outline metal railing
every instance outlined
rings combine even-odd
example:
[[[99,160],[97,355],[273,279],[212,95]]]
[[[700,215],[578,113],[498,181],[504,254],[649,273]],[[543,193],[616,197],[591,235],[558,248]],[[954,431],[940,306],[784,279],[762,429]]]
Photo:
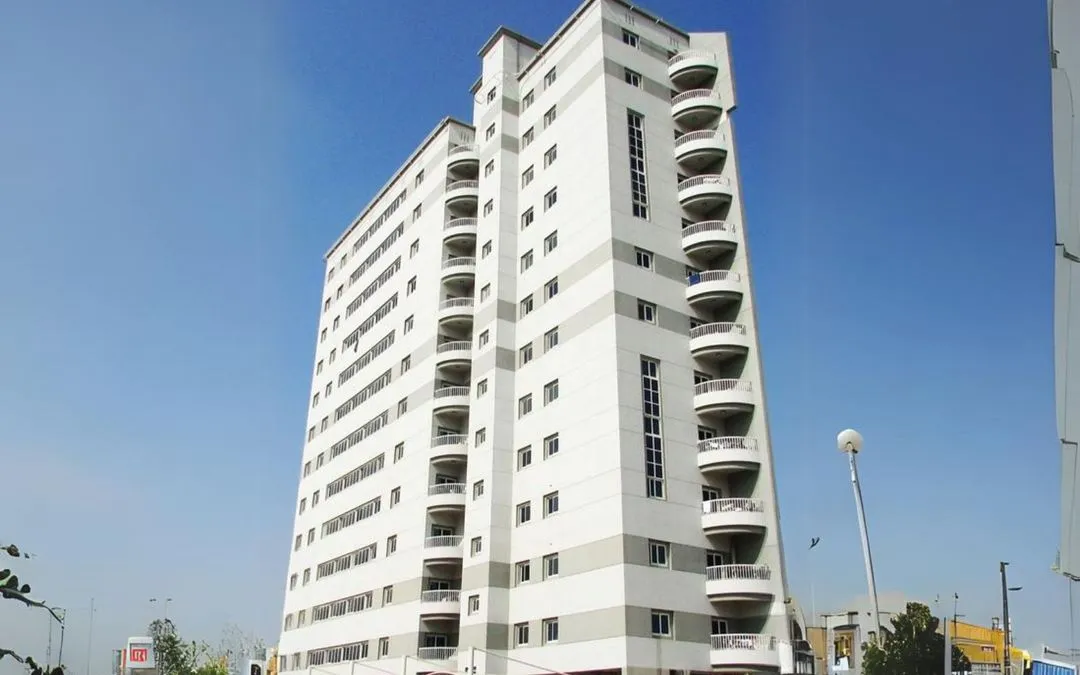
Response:
[[[775,651],[777,647],[776,638],[770,635],[748,634],[721,634],[710,636],[711,648],[715,650],[742,650],[765,651]]]
[[[759,513],[764,512],[764,504],[762,500],[749,498],[724,498],[702,502],[702,508],[703,514],[726,513],[746,512]]]
[[[686,133],[675,140],[674,147],[678,148],[686,143],[697,141],[718,139],[723,142],[727,138],[724,132],[717,130],[700,130]]]
[[[702,50],[686,50],[678,53],[670,58],[667,65],[673,65],[681,61],[692,58],[710,58],[715,60],[715,55],[714,53]]]
[[[437,590],[426,590],[421,593],[421,602],[430,603],[455,602],[460,602],[461,590],[439,589]]]
[[[475,266],[476,262],[475,257],[452,257],[443,261],[442,266],[444,270],[458,267]]]
[[[474,217],[461,217],[448,220],[444,225],[444,230],[448,230],[460,227],[477,226],[478,219]]]
[[[439,310],[446,310],[458,308],[472,308],[474,305],[474,298],[470,297],[460,297],[458,298],[449,298],[442,301],[439,306]]]
[[[446,187],[447,192],[460,189],[478,189],[479,185],[479,180],[456,180],[448,183]]]
[[[710,380],[696,384],[694,388],[694,394],[699,395],[711,393],[731,392],[752,393],[753,389],[752,382],[747,380],[729,379],[717,379],[715,380]]]
[[[474,144],[465,144],[454,147],[449,150],[448,155],[449,156],[466,152],[477,152],[478,146]]]
[[[719,92],[709,89],[694,89],[678,94],[671,99],[671,104],[676,105],[685,101],[702,98],[720,99]]]
[[[424,544],[426,548],[460,547],[463,539],[462,535],[443,535],[439,536],[431,536],[426,538]]]
[[[690,329],[690,338],[694,339],[712,335],[731,335],[746,336],[748,333],[747,327],[743,324],[730,322],[707,323]]]
[[[437,347],[437,354],[444,354],[452,352],[465,351],[470,351],[472,343],[469,341],[452,341],[439,344]]]
[[[706,568],[706,578],[710,581],[735,580],[743,580],[766,581],[771,580],[771,569],[765,565],[741,564],[729,564]]]
[[[452,397],[459,397],[464,396],[466,397],[470,395],[470,388],[466,386],[447,386],[435,390],[433,396],[436,399]]]
[[[741,273],[728,270],[705,270],[705,271],[693,273],[687,279],[688,286],[693,286],[705,282],[727,281],[736,282],[741,281]]]
[[[689,225],[683,228],[681,232],[682,237],[685,237],[706,232],[728,232],[734,234],[736,229],[734,224],[718,220],[709,220]]]
[[[443,434],[443,435],[432,436],[431,447],[439,447],[449,445],[467,445],[468,436],[464,434]]]
[[[694,187],[705,185],[710,185],[725,188],[730,187],[731,183],[730,179],[724,176],[716,174],[704,174],[702,175],[694,176],[686,179],[678,183],[677,190],[682,191]]]
[[[433,484],[428,486],[428,496],[449,495],[465,495],[465,484],[461,483],[441,483],[439,484]]]
[[[417,653],[417,657],[422,660],[435,661],[442,661],[454,659],[457,656],[458,647],[419,647]]]
[[[735,450],[758,451],[758,446],[757,439],[750,437],[734,437],[719,437],[701,440],[697,443],[698,452],[705,452],[729,450]]]

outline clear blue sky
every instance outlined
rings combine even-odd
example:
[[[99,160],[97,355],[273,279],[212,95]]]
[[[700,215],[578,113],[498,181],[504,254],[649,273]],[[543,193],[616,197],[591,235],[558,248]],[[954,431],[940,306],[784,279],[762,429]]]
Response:
[[[6,4],[0,12],[0,450],[6,476],[2,538],[39,554],[21,569],[46,598],[73,608],[65,653],[76,673],[84,672],[90,596],[98,602],[92,663],[104,673],[109,651],[150,619],[149,596],[172,596],[171,614],[187,634],[214,640],[226,620],[276,638],[285,575],[324,251],[385,178],[444,114],[468,117],[478,48],[500,23],[545,40],[579,0],[450,3],[201,1],[185,3]],[[864,589],[854,513],[844,460],[833,444],[838,429],[857,425],[868,439],[862,469],[880,587],[928,599],[960,593],[960,612],[983,622],[999,610],[998,559],[1012,560],[1016,630],[1021,642],[1068,641],[1066,584],[1049,572],[1058,533],[1058,463],[1052,389],[1052,209],[1045,7],[1041,3],[917,0],[910,2],[653,0],[648,7],[686,29],[731,31],[740,101],[738,128],[789,571],[794,592],[807,606],[813,577],[819,610],[835,607]],[[19,618],[20,646],[44,651],[46,622],[3,608],[0,624]],[[823,539],[811,558],[804,549],[814,535]]]

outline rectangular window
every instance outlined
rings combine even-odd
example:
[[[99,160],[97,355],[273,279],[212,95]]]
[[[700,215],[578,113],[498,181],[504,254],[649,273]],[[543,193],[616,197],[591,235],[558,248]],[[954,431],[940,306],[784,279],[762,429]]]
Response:
[[[549,618],[542,621],[543,639],[543,644],[556,643],[559,639],[559,624],[557,618]]]
[[[495,87],[494,87],[488,91],[487,96],[487,102],[490,103],[495,100],[497,95],[497,91]]]
[[[521,106],[521,111],[527,110],[533,103],[535,98],[534,96],[534,92],[535,91],[531,90],[526,93],[522,99]]]
[[[400,373],[403,374],[407,372],[411,367],[411,356],[406,356],[401,360],[400,369]]]
[[[544,385],[543,394],[544,405],[550,404],[559,398],[559,381],[556,379]]]
[[[558,247],[558,235],[556,230],[544,238],[544,252],[546,256]]]
[[[478,556],[482,551],[482,537],[475,537],[471,539],[470,546],[470,551],[472,556]]]
[[[520,398],[518,402],[518,414],[519,418],[526,416],[532,411],[532,395],[530,394]]]
[[[484,482],[482,479],[475,482],[472,489],[473,499],[478,499],[484,495]]]
[[[543,442],[543,446],[544,458],[546,459],[558,453],[559,451],[559,434],[553,434],[553,435],[546,437]]]
[[[532,249],[521,256],[520,261],[520,272],[523,272],[527,270],[532,266],[534,257]]]
[[[553,85],[556,80],[557,74],[556,68],[553,67],[544,77],[544,85],[545,89]]]
[[[545,353],[559,344],[559,337],[558,326],[544,333],[544,349]]]
[[[474,446],[479,446],[486,442],[486,428],[481,428],[474,433]]]
[[[658,361],[642,356],[640,363],[643,406],[643,429],[646,477],[646,496],[650,498],[664,499],[666,494],[665,485],[665,469],[663,449],[661,419],[662,413],[660,383],[660,365]]]
[[[637,88],[641,88],[642,78],[641,74],[628,68],[624,68],[624,81],[631,86]]]
[[[408,412],[408,398],[399,401],[397,407],[397,412],[398,416],[402,416]]]
[[[545,579],[559,576],[559,558],[558,553],[543,556],[543,576]]]
[[[656,305],[642,300],[638,300],[637,307],[637,311],[638,319],[647,323],[656,324]]]
[[[404,455],[404,443],[399,443],[395,445],[394,452],[394,462],[400,461]]]
[[[670,544],[653,540],[648,541],[649,557],[649,565],[656,567],[662,567],[666,568],[670,566]]]
[[[530,582],[531,578],[531,567],[529,561],[524,561],[516,564],[516,580],[518,584]]]
[[[393,585],[383,587],[382,596],[382,603],[384,606],[392,604],[393,600]]]
[[[635,217],[648,218],[648,191],[646,171],[646,157],[644,127],[644,117],[638,113],[627,110],[627,121],[629,148],[629,160],[632,206],[632,212]]]
[[[407,296],[412,294],[416,290],[417,286],[417,278],[415,276],[408,280],[407,284],[406,293]]]
[[[633,48],[638,48],[639,44],[639,36],[636,34],[624,29],[622,32],[622,39],[623,43]]]
[[[672,638],[672,634],[673,616],[672,612],[653,610],[651,613],[651,632],[654,637]]]
[[[493,211],[493,200],[489,200],[483,205],[483,216],[489,216]]]
[[[488,344],[489,340],[489,332],[490,331],[486,330],[481,332],[478,338],[478,346],[482,348]]]
[[[530,127],[529,129],[524,132],[521,138],[521,150],[523,150],[529,146],[533,142],[535,135],[534,128]]]
[[[516,506],[516,519],[517,525],[521,525],[531,521],[531,502],[524,502]]]
[[[529,644],[529,624],[526,622],[520,623],[514,625],[514,636],[515,646],[525,646]]]
[[[417,205],[414,209],[412,213],[412,221],[414,223],[420,219],[422,212],[422,205]]]
[[[493,246],[491,241],[486,241],[482,246],[481,251],[481,255],[482,259],[488,257],[492,252],[492,248]]]
[[[554,492],[548,494],[543,497],[543,517],[548,517],[559,512],[559,492]]]
[[[420,241],[418,239],[413,241],[410,245],[409,256],[411,258],[418,254],[420,246]]]
[[[554,188],[544,195],[544,207],[545,211],[553,207],[557,202],[557,188]]]
[[[297,534],[295,538],[294,545],[294,551],[298,551],[302,547],[303,541],[303,534]]]
[[[378,654],[381,657],[385,657],[389,655],[390,637],[383,637],[379,639]]]
[[[490,284],[486,284],[481,288],[480,295],[480,302],[486,301],[490,296],[491,289]]]
[[[403,333],[409,333],[414,327],[414,316],[409,316],[404,320],[403,325]]]
[[[517,451],[517,466],[518,470],[524,469],[532,464],[532,453],[531,446],[525,446]]]
[[[533,348],[531,343],[519,348],[519,366],[524,366],[532,360],[533,356]]]
[[[419,187],[423,183],[424,179],[424,171],[421,169],[418,173],[415,178],[414,186]]]
[[[386,543],[386,555],[390,555],[396,552],[397,542],[397,535],[392,535],[387,538]]]
[[[478,613],[480,610],[480,598],[479,594],[469,595],[468,604],[468,614],[471,615]]]
[[[493,173],[495,168],[495,164],[494,160],[490,160],[485,166],[484,171],[484,176],[487,177]]]
[[[635,261],[637,266],[646,269],[650,270],[654,269],[653,260],[653,253],[650,252],[643,249],[637,248],[635,251]]]
[[[545,299],[550,299],[554,297],[558,294],[559,288],[558,281],[557,277],[550,280],[546,283],[544,288],[545,294]]]
[[[488,381],[486,378],[481,380],[477,383],[476,394],[477,398],[483,397],[487,393],[488,389]]]
[[[543,125],[545,129],[551,125],[556,119],[557,115],[557,106],[552,106],[549,110],[545,112],[543,119]]]
[[[305,511],[307,506],[307,498],[303,498],[300,500],[298,513],[302,515]]]
[[[543,165],[545,169],[555,162],[557,158],[557,146],[553,144],[544,154]]]
[[[400,503],[401,497],[401,487],[396,487],[391,490],[390,495],[389,502],[389,506],[392,507]]]
[[[494,137],[495,133],[495,124],[493,123],[485,130],[485,140],[490,140]]]
[[[529,185],[533,181],[534,175],[534,170],[533,166],[529,166],[522,174],[521,179],[521,187],[523,188]]]
[[[519,318],[526,316],[533,311],[533,298],[531,294],[519,302]],[[318,394],[316,394],[314,404],[317,404],[318,400]]]

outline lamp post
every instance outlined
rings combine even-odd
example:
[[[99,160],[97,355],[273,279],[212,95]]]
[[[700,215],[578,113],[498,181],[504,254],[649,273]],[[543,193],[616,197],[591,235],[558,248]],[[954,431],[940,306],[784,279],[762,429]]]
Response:
[[[167,611],[168,613],[168,605],[173,599],[168,597],[163,599],[163,620],[167,622],[168,620]],[[152,605],[158,602],[158,598],[150,598],[149,601]]]
[[[1009,617],[1008,600],[1008,596],[1009,592],[1016,592],[1022,590],[1022,586],[1009,587],[1007,581],[1007,574],[1006,569],[1009,563],[1003,561],[999,563],[1002,589],[1002,616],[1004,636],[1003,645],[1003,675],[1011,675],[1011,626]]]
[[[839,450],[848,455],[851,480],[855,499],[866,573],[873,623],[875,629],[874,642],[880,641],[881,633],[880,618],[871,551],[861,490],[857,471],[856,456],[861,450],[863,443],[863,438],[858,432],[852,429],[846,429],[837,435],[837,445]]]

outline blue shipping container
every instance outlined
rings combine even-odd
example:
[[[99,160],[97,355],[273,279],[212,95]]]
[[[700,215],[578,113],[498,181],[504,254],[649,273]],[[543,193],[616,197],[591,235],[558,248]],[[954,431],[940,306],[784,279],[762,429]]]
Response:
[[[1033,658],[1032,662],[1031,675],[1077,675],[1077,670],[1076,666],[1052,662],[1048,662]]]

